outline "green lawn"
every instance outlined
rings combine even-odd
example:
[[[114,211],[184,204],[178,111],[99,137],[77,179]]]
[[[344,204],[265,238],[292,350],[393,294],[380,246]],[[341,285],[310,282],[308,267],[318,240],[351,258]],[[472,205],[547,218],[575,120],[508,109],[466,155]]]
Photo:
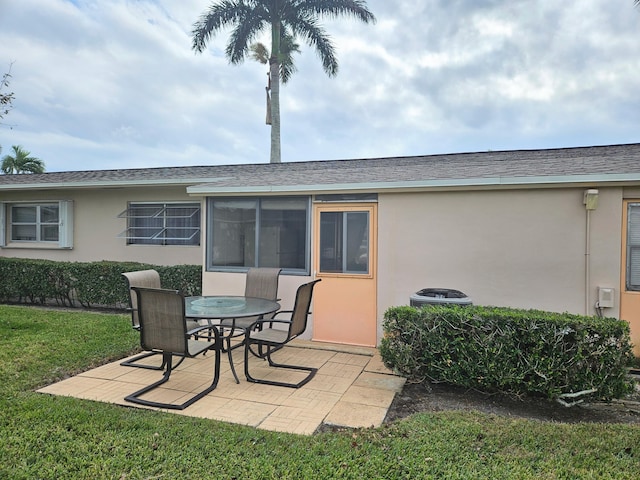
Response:
[[[421,414],[382,428],[313,435],[309,437],[270,432],[208,420],[35,393],[34,389],[95,365],[124,356],[133,350],[138,341],[127,316],[48,310],[0,305],[0,479],[185,479],[198,478],[259,479],[340,478],[363,479],[429,478],[552,479],[640,479],[640,425],[550,424],[471,413]]]

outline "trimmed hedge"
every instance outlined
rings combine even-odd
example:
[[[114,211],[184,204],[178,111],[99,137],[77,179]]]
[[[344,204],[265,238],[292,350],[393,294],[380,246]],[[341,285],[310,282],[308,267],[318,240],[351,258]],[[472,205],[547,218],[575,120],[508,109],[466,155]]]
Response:
[[[450,306],[430,305],[421,308],[409,307],[392,307],[385,312],[383,328],[385,335],[381,342],[380,351],[384,364],[416,382],[442,382],[492,393],[498,392],[516,395],[542,396],[563,401],[579,402],[586,398],[605,400],[622,397],[634,388],[628,377],[627,367],[633,360],[628,323],[612,318],[602,318],[519,309],[475,306]]]
[[[154,269],[159,272],[163,287],[180,290],[186,296],[201,294],[202,278],[202,267],[198,265],[159,266],[134,262],[115,262],[111,261],[89,262],[59,262],[37,259],[0,258],[0,302],[7,303],[46,304],[75,307],[80,305],[84,307],[121,308],[128,305],[129,297],[126,280],[121,276],[123,272],[147,269]]]

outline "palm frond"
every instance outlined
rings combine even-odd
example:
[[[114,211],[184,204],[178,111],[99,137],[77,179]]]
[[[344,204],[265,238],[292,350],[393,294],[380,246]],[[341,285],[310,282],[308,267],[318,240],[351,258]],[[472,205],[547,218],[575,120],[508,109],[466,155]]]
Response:
[[[259,42],[250,45],[249,49],[250,51],[250,55],[253,60],[257,61],[262,64],[268,64],[270,55],[269,51],[265,45]]]
[[[315,18],[308,16],[298,18],[296,22],[291,27],[294,34],[306,40],[306,43],[315,49],[323,65],[323,68],[326,74],[331,77],[337,75],[338,69],[338,62],[334,47],[330,37]]]
[[[303,14],[309,14],[314,17],[323,16],[334,18],[345,16],[350,16],[365,23],[375,23],[376,19],[372,12],[367,8],[366,0],[293,0],[287,3],[295,4],[298,15]]]

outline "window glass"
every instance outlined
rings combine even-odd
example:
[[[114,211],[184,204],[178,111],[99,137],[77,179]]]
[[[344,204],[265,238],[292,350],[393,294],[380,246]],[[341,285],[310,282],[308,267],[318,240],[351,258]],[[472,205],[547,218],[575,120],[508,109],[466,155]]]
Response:
[[[321,212],[320,224],[320,272],[335,273],[342,271],[342,236],[343,238],[342,229],[343,225],[342,218],[342,212]]]
[[[59,206],[56,204],[45,204],[41,205],[13,205],[11,208],[11,241],[17,241],[42,242],[57,242],[59,238]]]
[[[40,237],[41,241],[46,241],[57,242],[59,237],[59,232],[58,225],[41,225],[40,233]]]
[[[306,218],[308,202],[303,198],[282,198],[278,199],[265,199],[261,202],[260,215],[260,242],[258,267],[279,267],[285,269],[305,269],[305,250],[307,226]]]
[[[12,221],[14,224],[21,223],[30,223],[35,224],[37,221],[37,206],[12,206]]]
[[[346,241],[346,260],[345,271],[349,273],[368,273],[368,260],[369,256],[368,251],[368,239],[369,229],[368,212],[346,212],[346,219],[347,230]]]
[[[640,291],[640,203],[630,203],[628,207],[627,238],[627,255],[626,278],[626,286],[628,290]]]
[[[11,231],[11,241],[37,241],[37,236],[36,234],[37,230],[36,225],[17,225],[13,224]]]
[[[126,236],[128,244],[167,245],[200,245],[200,207],[199,203],[175,204],[154,203],[146,204],[135,204],[131,203],[128,210],[119,215],[128,219],[128,228],[122,236]]]
[[[211,265],[218,267],[250,267],[255,265],[255,229],[257,214],[257,201],[246,199],[232,200],[216,200],[211,211],[211,220],[212,234],[208,244],[211,251]]]
[[[267,197],[269,198],[210,199],[209,208],[210,230],[207,248],[208,268],[278,267],[291,271],[308,271],[308,229],[309,201],[308,197]]]
[[[55,206],[48,205],[44,205],[40,207],[40,219],[41,223],[45,224],[59,224],[59,209],[57,205]]]
[[[165,229],[163,233],[163,237],[167,242],[171,239],[174,243],[179,245],[200,244],[200,210],[198,205],[197,210],[192,207],[184,206],[167,206],[165,213]]]
[[[324,273],[339,273],[366,274],[369,270],[369,244],[368,240],[369,228],[369,212],[321,212],[320,221],[320,271]]]

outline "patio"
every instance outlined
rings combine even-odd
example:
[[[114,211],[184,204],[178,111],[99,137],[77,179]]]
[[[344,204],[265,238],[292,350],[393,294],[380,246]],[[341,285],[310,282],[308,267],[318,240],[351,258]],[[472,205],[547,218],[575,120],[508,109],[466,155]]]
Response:
[[[402,389],[406,379],[395,375],[384,366],[376,349],[296,340],[272,356],[277,361],[317,367],[319,372],[309,383],[298,389],[249,383],[243,377],[243,352],[241,348],[234,350],[233,359],[240,378],[240,384],[236,384],[225,354],[221,358],[221,376],[217,388],[206,396],[182,411],[164,410],[173,413],[251,426],[266,430],[311,435],[323,424],[346,427],[368,427],[381,425],[396,393]],[[124,401],[125,396],[161,377],[162,372],[122,366],[118,360],[43,388],[37,392],[106,402],[136,408],[149,408]],[[156,401],[175,402],[190,392],[195,391],[210,383],[213,367],[213,357],[209,355],[185,360],[176,370],[167,384],[150,393],[148,397]],[[295,381],[300,372],[277,371],[262,360],[250,356],[250,371],[257,376],[287,381]],[[152,364],[158,364],[160,358],[156,356],[146,360]]]

